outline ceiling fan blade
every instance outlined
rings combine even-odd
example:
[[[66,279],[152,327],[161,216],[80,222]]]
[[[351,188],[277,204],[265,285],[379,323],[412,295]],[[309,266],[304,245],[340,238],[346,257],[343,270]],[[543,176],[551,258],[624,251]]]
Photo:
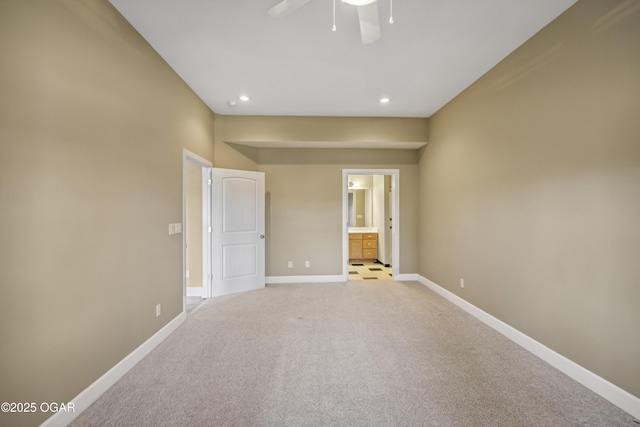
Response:
[[[360,24],[362,42],[365,44],[373,43],[381,37],[377,2],[372,3],[364,6],[358,6],[358,13]]]
[[[311,0],[283,0],[268,10],[269,15],[273,17],[277,17],[284,16],[304,5]]]

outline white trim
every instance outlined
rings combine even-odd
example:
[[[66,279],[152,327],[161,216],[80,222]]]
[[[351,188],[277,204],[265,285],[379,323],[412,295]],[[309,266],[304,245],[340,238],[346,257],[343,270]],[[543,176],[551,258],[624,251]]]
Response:
[[[451,292],[422,276],[417,275],[401,275],[405,276],[416,276],[419,282],[467,312],[557,369],[630,414],[637,419],[640,419],[640,399],[558,353],[500,320],[487,313]]]
[[[211,222],[212,218],[211,212],[212,190],[212,186],[211,167],[202,167],[202,229],[202,252],[203,256],[202,263],[202,274],[203,292],[201,296],[207,298],[211,297],[211,277],[212,260],[211,256],[212,252],[212,235],[210,231],[212,226]]]
[[[392,274],[394,277],[399,275],[401,258],[400,255],[400,190],[400,169],[342,169],[342,222],[343,226],[342,241],[342,254],[343,274],[345,281],[348,276],[349,250],[348,246],[349,242],[348,229],[348,175],[388,175],[392,176],[393,199],[392,216],[393,220],[392,237]]]
[[[189,158],[192,162],[199,163],[203,166],[208,167],[212,167],[212,162],[184,148],[183,149],[183,159]]]
[[[305,276],[268,276],[264,279],[266,284],[278,284],[301,283],[321,283],[346,282],[347,280],[345,276],[339,275],[307,275]]]
[[[74,398],[70,401],[74,403],[75,408],[75,412],[58,412],[46,420],[40,427],[63,427],[68,425],[120,379],[131,369],[163,341],[183,323],[186,319],[186,314],[183,312],[167,324],[104,374]]]
[[[419,275],[417,274],[398,274],[397,276],[393,276],[393,280],[398,281],[419,281]]]
[[[204,294],[204,288],[202,287],[187,287],[186,290],[186,296],[197,296],[202,297]]]

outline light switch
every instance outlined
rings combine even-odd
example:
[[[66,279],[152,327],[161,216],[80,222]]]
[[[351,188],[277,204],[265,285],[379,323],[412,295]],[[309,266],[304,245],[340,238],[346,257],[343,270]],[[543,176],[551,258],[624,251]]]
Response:
[[[182,233],[182,223],[176,223],[175,226],[175,231],[176,235],[178,233]]]
[[[171,235],[175,234],[175,224],[171,223],[173,224],[169,224],[169,235]]]

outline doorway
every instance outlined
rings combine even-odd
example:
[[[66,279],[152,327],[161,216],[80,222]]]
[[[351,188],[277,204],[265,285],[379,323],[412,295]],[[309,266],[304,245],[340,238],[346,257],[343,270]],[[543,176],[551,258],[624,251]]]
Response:
[[[207,296],[207,287],[210,275],[210,263],[211,251],[210,240],[207,236],[210,225],[210,203],[209,178],[211,167],[211,162],[185,150],[183,150],[183,238],[184,256],[183,261],[184,271],[183,279],[184,283],[184,310],[188,313],[196,309]]]
[[[183,148],[183,310],[188,313],[196,308],[205,299],[265,287],[265,173],[259,172],[212,168],[212,163]]]
[[[399,169],[343,169],[343,275],[346,280],[370,280],[391,279],[399,274],[399,211]]]

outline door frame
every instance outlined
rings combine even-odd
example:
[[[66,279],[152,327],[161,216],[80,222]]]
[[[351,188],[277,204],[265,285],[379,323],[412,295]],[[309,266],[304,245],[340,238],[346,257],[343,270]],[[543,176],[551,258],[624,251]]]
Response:
[[[343,280],[348,281],[349,242],[348,229],[348,175],[388,175],[392,177],[391,181],[393,202],[391,207],[392,211],[393,224],[392,229],[392,270],[393,278],[398,277],[400,269],[400,169],[342,169],[342,219],[343,229],[342,238]]]
[[[186,276],[186,234],[187,229],[186,218],[186,162],[194,164],[202,168],[203,173],[202,200],[203,211],[202,214],[202,238],[203,294],[203,298],[209,298],[211,291],[211,235],[209,231],[211,214],[211,203],[210,180],[205,176],[210,176],[210,170],[212,167],[212,162],[184,148],[182,151],[182,223],[183,227],[182,234],[182,257],[183,299],[183,312],[186,312],[187,283]]]

